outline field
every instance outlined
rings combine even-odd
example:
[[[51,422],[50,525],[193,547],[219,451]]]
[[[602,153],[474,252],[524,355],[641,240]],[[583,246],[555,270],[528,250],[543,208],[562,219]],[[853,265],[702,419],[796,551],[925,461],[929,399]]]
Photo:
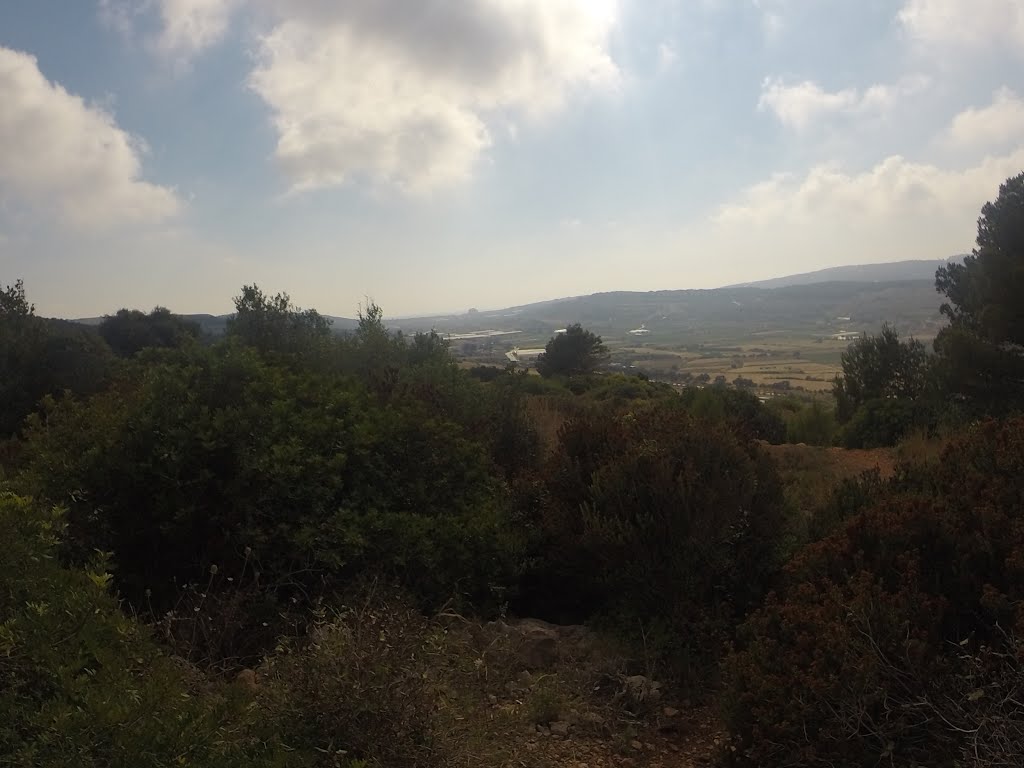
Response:
[[[830,391],[833,379],[840,371],[841,354],[846,350],[848,343],[829,339],[811,339],[796,337],[775,336],[770,339],[748,339],[731,343],[698,343],[674,348],[651,343],[611,345],[612,363],[641,370],[653,378],[673,381],[706,375],[713,381],[717,376],[725,376],[730,383],[738,378],[747,379],[760,388],[770,388],[786,381],[791,389],[801,389],[811,392]]]

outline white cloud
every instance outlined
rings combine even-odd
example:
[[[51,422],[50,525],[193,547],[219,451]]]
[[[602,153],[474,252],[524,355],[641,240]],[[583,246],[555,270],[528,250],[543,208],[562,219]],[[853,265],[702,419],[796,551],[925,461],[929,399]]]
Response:
[[[1017,0],[906,0],[899,14],[899,20],[911,36],[920,43],[930,46],[949,48],[990,48],[1004,46],[1024,56],[1024,4]]]
[[[0,194],[44,210],[55,209],[72,225],[86,229],[101,229],[121,223],[161,220],[177,213],[180,203],[172,190],[141,180],[141,159],[145,144],[119,127],[111,115],[45,78],[33,56],[0,46],[0,165]]]
[[[719,207],[710,219],[683,232],[688,250],[715,254],[713,262],[723,284],[846,264],[918,259],[938,259],[969,251],[975,238],[978,213],[986,201],[994,199],[1002,182],[1024,169],[1024,146],[1013,152],[959,168],[941,167],[893,156],[863,171],[852,172],[833,165],[819,165],[802,174],[779,174],[742,192],[735,200]]]
[[[781,78],[766,78],[763,83],[758,109],[772,111],[782,124],[797,130],[805,130],[818,121],[830,115],[860,116],[886,113],[898,104],[899,100],[922,90],[928,85],[928,79],[921,76],[905,78],[893,85],[874,85],[862,91],[852,88],[830,93],[813,81],[805,81],[795,84],[788,84]]]
[[[795,220],[805,219],[832,224],[841,220],[845,226],[868,227],[893,224],[907,217],[936,221],[949,217],[973,220],[984,201],[990,199],[1004,180],[1024,169],[1024,146],[1012,153],[999,157],[988,157],[976,166],[961,170],[949,170],[925,163],[913,163],[900,156],[891,156],[869,170],[854,174],[846,173],[833,164],[813,167],[802,179],[790,174],[781,174],[747,189],[739,202],[722,206],[714,219],[721,224],[773,225],[788,226]]]
[[[156,45],[160,52],[181,62],[186,62],[198,53],[221,41],[227,32],[232,15],[247,0],[159,0],[162,31]]]
[[[260,42],[259,63],[250,79],[251,88],[271,107],[278,136],[276,158],[296,190],[335,186],[360,177],[418,194],[467,179],[480,155],[492,142],[491,120],[503,123],[516,114],[535,118],[558,109],[575,90],[615,88],[620,75],[607,49],[617,14],[616,0],[464,0],[458,4],[441,0],[349,0],[343,4],[321,0],[295,0],[280,8],[282,15]]]
[[[991,105],[981,109],[972,107],[955,116],[949,129],[947,139],[951,145],[968,148],[980,148],[988,150],[1003,148],[1010,144],[1024,142],[1024,100],[1008,88],[1001,88],[994,93]]]

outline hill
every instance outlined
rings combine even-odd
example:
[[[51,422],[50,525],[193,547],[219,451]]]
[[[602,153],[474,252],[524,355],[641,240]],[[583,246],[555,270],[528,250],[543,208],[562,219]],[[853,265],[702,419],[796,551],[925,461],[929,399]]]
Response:
[[[896,262],[841,266],[765,280],[739,284],[729,287],[747,287],[776,288],[839,281],[868,282],[883,282],[913,280],[925,280],[934,281],[936,269],[952,261],[960,260],[964,257],[960,255],[946,260],[911,260]]]

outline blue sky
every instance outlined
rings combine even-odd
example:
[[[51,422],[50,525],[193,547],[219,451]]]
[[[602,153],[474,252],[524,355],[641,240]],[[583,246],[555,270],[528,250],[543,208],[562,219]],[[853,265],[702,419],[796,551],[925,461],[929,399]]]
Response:
[[[979,209],[1006,177],[1024,170],[1024,5],[1017,0],[416,0],[33,0],[0,6],[0,283],[22,278],[40,313],[75,317],[164,304],[179,312],[226,312],[242,284],[255,282],[329,314],[348,315],[368,296],[393,315],[490,308],[597,291],[711,287],[841,264],[945,257],[971,248]]]

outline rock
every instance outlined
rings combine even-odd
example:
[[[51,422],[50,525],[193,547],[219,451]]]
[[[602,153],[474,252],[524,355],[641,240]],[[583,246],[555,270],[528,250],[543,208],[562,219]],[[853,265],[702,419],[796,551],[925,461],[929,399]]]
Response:
[[[498,697],[494,694],[489,694],[488,697],[489,704],[492,706],[496,706],[498,702]]]
[[[537,732],[542,736],[551,736],[551,730],[547,727],[543,725],[537,725],[536,728]]]
[[[592,635],[585,627],[574,625],[556,625],[535,619],[524,619],[513,623],[495,622],[489,626],[507,636],[511,642],[511,646],[525,668],[533,670],[548,669],[561,660],[571,659],[576,660],[586,659],[593,654],[594,646]]]
[[[679,710],[672,707],[665,707],[663,710],[663,715],[668,718],[673,718],[679,716]]]
[[[518,677],[518,681],[522,686],[527,687],[531,687],[533,683],[533,678],[529,671],[523,670]]]
[[[566,737],[569,735],[570,727],[570,723],[563,721],[555,721],[550,724],[550,731],[552,735]]]
[[[255,692],[259,687],[259,686],[255,670],[248,668],[243,669],[237,674],[235,679],[238,684],[245,689],[251,692]]]
[[[628,704],[635,710],[643,709],[657,702],[661,696],[661,683],[640,675],[635,675],[625,678],[625,686],[624,693]]]
[[[643,743],[637,740],[632,740],[630,743],[630,747],[634,750],[639,751],[643,750]]]
[[[605,722],[604,718],[599,714],[595,712],[585,712],[580,717],[580,721],[584,724],[598,728],[604,727]]]

